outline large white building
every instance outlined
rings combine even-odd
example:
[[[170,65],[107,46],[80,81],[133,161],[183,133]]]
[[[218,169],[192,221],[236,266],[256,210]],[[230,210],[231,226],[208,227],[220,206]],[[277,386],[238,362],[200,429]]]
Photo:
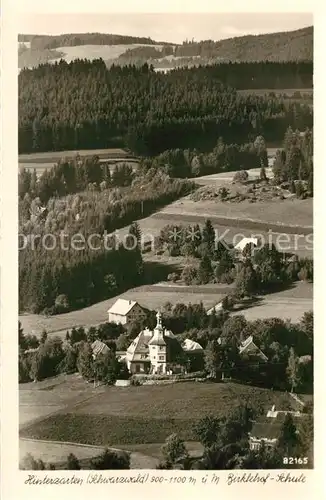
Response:
[[[187,338],[182,344],[172,332],[164,328],[162,324],[162,319],[159,311],[156,316],[157,318],[157,323],[153,331],[147,328],[141,332],[132,342],[127,350],[125,358],[130,373],[174,374],[186,371],[190,360],[195,356],[203,357],[203,348],[197,343]]]
[[[146,319],[146,313],[144,310],[136,301],[123,299],[119,298],[111,307],[108,311],[109,321],[118,324],[127,325],[134,322],[139,321]]]

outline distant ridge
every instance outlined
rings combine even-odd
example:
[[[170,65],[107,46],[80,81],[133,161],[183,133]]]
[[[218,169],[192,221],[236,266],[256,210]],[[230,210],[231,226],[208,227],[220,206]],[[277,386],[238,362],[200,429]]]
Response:
[[[68,34],[52,35],[44,35],[18,34],[18,42],[22,43],[27,42],[31,43],[31,48],[39,50],[54,49],[61,47],[65,47],[85,45],[108,45],[131,44],[143,44],[158,45],[167,44],[167,42],[157,42],[148,37],[140,37],[125,35],[98,33],[66,33]]]
[[[155,41],[148,37],[137,37],[126,35],[91,33],[51,35],[44,35],[22,34],[18,35],[19,49],[19,68],[30,67],[62,58],[69,61],[78,58],[87,59],[102,58],[109,64],[133,64],[140,65],[146,62],[153,64],[155,68],[167,68],[198,65],[209,65],[221,62],[254,62],[269,61],[274,62],[313,61],[313,26],[292,31],[235,37],[217,41],[209,40],[197,41],[186,41],[181,44]]]

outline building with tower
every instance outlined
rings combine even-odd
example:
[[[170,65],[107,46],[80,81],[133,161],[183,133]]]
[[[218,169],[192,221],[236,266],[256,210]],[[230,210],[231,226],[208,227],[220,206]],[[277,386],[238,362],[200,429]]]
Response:
[[[190,369],[191,363],[193,357],[203,357],[204,352],[202,347],[197,343],[187,338],[182,344],[171,331],[166,329],[162,324],[162,317],[159,311],[156,316],[157,323],[153,331],[147,328],[141,332],[131,343],[126,352],[125,360],[128,368],[131,373],[166,374],[171,374],[186,372]]]

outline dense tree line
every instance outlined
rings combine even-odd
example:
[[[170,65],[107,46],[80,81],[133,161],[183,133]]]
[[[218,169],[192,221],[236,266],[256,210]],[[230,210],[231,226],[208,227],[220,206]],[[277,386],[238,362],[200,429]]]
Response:
[[[83,169],[74,168],[68,164],[64,164],[42,175],[38,182],[24,170],[20,177],[20,193],[23,198],[19,203],[21,251],[19,260],[20,298],[20,309],[38,312],[46,310],[49,314],[82,307],[109,297],[123,290],[141,283],[143,274],[143,268],[138,229],[133,239],[126,237],[120,241],[110,233],[139,217],[143,217],[163,205],[187,193],[192,188],[191,184],[184,181],[174,180],[159,172],[151,171],[144,177],[137,178],[132,186],[101,190],[97,184],[87,191],[68,195],[63,198],[50,198],[70,191],[73,193],[79,188],[73,173],[82,175]]]
[[[164,75],[157,73],[146,64],[139,68],[132,66],[107,68],[103,60],[75,60],[69,64],[63,61],[53,64],[44,64],[33,70],[24,69],[19,75],[19,152],[24,152],[78,149],[87,149],[126,145],[134,152],[147,155],[155,155],[167,149],[196,147],[202,150],[212,149],[220,136],[227,143],[243,143],[262,133],[266,140],[280,140],[288,126],[301,129],[312,126],[312,110],[308,105],[270,97],[260,97],[256,95],[238,95],[235,89],[223,85],[223,74],[233,74],[230,65],[177,70]],[[250,79],[264,73],[265,64],[261,63],[249,69]],[[238,81],[245,79],[246,67],[234,66]],[[270,69],[267,74],[278,74],[282,85],[282,67]],[[298,69],[294,65],[290,74],[297,74]],[[312,67],[303,70],[312,76]]]
[[[221,136],[212,150],[205,153],[197,151],[196,149],[183,149],[179,148],[166,150],[154,158],[141,158],[140,165],[141,170],[145,172],[151,168],[155,168],[163,170],[171,177],[190,178],[217,173],[224,171],[230,171],[261,167],[267,168],[268,163],[266,147],[261,151],[256,145],[256,141],[251,143],[239,145],[235,144],[225,144]]]
[[[262,61],[260,62],[220,62],[217,64],[195,66],[187,68],[182,67],[174,70],[175,74],[184,73],[190,75],[195,74],[200,78],[205,79],[205,77],[219,81],[224,85],[240,90],[245,89],[313,89],[313,63],[308,61],[296,62],[292,61],[286,62],[276,62]]]
[[[205,153],[192,149],[169,149],[152,158],[140,158],[140,172],[146,172],[152,168],[163,170],[171,177],[190,178],[228,171],[240,171],[233,179],[237,182],[245,182],[249,179],[246,169],[261,168],[259,181],[265,182],[270,181],[275,184],[288,184],[288,188],[300,198],[313,195],[313,131],[309,129],[301,132],[290,127],[286,131],[283,138],[283,148],[277,151],[273,166],[274,179],[267,179],[266,170],[269,166],[266,142],[263,136],[257,136],[253,142],[245,144],[226,144],[220,136],[213,150]]]

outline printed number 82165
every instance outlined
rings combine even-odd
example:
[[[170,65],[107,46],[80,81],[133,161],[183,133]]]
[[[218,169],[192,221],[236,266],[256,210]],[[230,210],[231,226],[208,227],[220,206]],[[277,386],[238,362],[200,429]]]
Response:
[[[307,465],[308,463],[308,457],[283,457],[283,464],[286,465]]]

